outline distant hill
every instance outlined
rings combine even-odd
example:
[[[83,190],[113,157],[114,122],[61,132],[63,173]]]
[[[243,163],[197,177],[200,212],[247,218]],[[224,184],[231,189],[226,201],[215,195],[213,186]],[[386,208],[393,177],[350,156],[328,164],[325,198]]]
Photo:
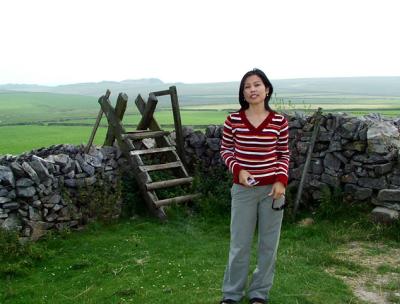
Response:
[[[179,97],[182,104],[196,104],[209,103],[212,99],[212,103],[236,103],[239,83],[235,82],[205,83],[196,83],[192,84],[184,83],[165,83],[159,79],[153,78],[148,79],[126,80],[120,82],[110,81],[105,81],[93,83],[82,83],[54,86],[49,86],[26,84],[12,84],[0,85],[0,91],[41,92],[78,95],[99,97],[104,94],[107,89],[111,90],[112,96],[116,96],[119,92],[123,92],[127,93],[130,99],[134,99],[139,93],[146,97],[150,91],[164,90],[172,85],[176,85],[178,90]],[[359,96],[367,99],[378,96],[381,98],[388,99],[394,98],[399,99],[400,95],[400,77],[348,77],[346,78],[318,78],[296,79],[279,79],[271,80],[274,86],[276,96],[294,100],[306,100],[313,99],[318,97],[335,99],[336,98],[354,97]],[[160,103],[164,105],[167,101],[161,98]]]
[[[275,80],[274,83],[276,84],[277,90],[287,93],[305,93],[307,92],[353,95],[389,96],[400,96],[400,77],[344,77],[342,78],[315,78],[295,79]]]
[[[46,92],[66,94],[98,96],[99,92],[103,92],[108,88],[116,90],[120,88],[124,89],[131,88],[153,87],[154,86],[162,85],[164,84],[161,80],[154,78],[147,78],[149,79],[128,80],[124,80],[120,82],[112,81],[93,82],[87,83],[77,83],[64,85],[54,86],[49,86],[30,84],[10,84],[0,85],[0,91],[11,91],[42,92]]]

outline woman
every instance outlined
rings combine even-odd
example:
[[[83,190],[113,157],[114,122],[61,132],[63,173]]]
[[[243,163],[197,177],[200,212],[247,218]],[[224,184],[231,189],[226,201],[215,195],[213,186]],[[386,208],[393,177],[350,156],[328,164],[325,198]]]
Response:
[[[283,211],[285,189],[288,179],[289,152],[288,147],[288,123],[284,116],[278,114],[269,107],[269,101],[273,91],[273,87],[265,74],[260,69],[254,69],[245,74],[240,82],[239,94],[240,110],[229,115],[225,121],[223,137],[221,145],[221,157],[233,175],[234,183],[231,190],[232,201],[231,212],[231,238],[229,256],[222,287],[223,297],[221,304],[236,303],[244,296],[249,267],[250,251],[256,225],[258,221],[258,253],[257,266],[253,274],[248,290],[248,296],[252,304],[258,304],[267,303],[269,290],[272,286],[275,266],[276,254],[279,240]]]

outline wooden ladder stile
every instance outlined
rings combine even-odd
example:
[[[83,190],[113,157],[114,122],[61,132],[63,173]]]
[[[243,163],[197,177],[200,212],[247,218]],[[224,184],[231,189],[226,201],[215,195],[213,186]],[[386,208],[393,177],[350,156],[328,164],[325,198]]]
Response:
[[[191,194],[175,197],[163,199],[159,199],[157,195],[156,190],[177,186],[188,185],[193,182],[193,178],[189,176],[184,163],[174,145],[173,146],[169,137],[170,133],[161,129],[161,128],[153,116],[158,101],[156,96],[165,95],[168,91],[172,96],[174,91],[167,90],[148,94],[149,98],[146,104],[139,94],[135,102],[142,116],[136,131],[127,132],[122,123],[123,116],[126,108],[127,96],[121,93],[118,98],[116,108],[114,109],[108,98],[100,98],[101,111],[106,115],[109,126],[106,139],[104,144],[112,145],[115,139],[122,153],[128,161],[130,166],[133,170],[134,175],[148,207],[152,214],[163,220],[167,219],[163,207],[170,204],[187,202],[197,198],[200,194]],[[149,173],[162,170],[171,170],[174,174],[174,178],[167,180],[157,181],[153,181]],[[145,164],[142,156],[157,156],[158,160],[160,154],[165,156],[166,161],[162,163],[152,164]],[[147,147],[143,143],[143,139],[153,138],[156,143],[156,147]]]
[[[148,173],[146,172],[142,172],[138,169],[140,165],[144,165],[140,157],[136,155],[132,156],[129,154],[131,150],[135,149],[134,145],[130,140],[123,137],[126,132],[120,120],[117,116],[114,109],[108,99],[99,99],[99,102],[103,111],[107,118],[109,125],[121,151],[128,161],[130,166],[133,170],[134,175],[137,182],[141,191],[144,196],[144,199],[151,213],[162,220],[166,219],[165,211],[161,208],[155,206],[154,201],[157,201],[158,199],[154,191],[147,191],[145,184],[152,181]]]

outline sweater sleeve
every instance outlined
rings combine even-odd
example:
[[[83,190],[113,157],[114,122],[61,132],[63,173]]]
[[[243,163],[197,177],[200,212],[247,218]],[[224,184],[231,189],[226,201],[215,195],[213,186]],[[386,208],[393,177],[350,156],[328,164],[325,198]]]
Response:
[[[277,154],[278,156],[277,161],[278,165],[277,172],[277,181],[282,182],[286,187],[288,182],[288,172],[290,155],[288,145],[289,134],[288,127],[288,122],[285,117],[282,121],[279,133],[277,144]]]
[[[233,129],[233,125],[232,120],[230,114],[226,120],[224,124],[222,142],[221,140],[220,154],[225,164],[229,170],[234,176],[238,176],[241,170],[243,169],[237,161],[235,157],[234,138]]]

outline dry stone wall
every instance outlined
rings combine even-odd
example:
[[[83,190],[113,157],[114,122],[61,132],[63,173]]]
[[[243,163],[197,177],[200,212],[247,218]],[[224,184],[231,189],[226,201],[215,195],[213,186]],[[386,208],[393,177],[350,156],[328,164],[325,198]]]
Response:
[[[361,118],[352,117],[344,114],[327,114],[322,117],[320,128],[313,152],[306,180],[303,197],[303,202],[320,201],[323,187],[340,188],[343,192],[345,201],[350,202],[371,203],[381,207],[374,209],[373,214],[375,219],[388,222],[399,218],[400,204],[400,171],[399,158],[400,138],[399,133],[400,119],[386,120],[377,115]],[[193,164],[200,159],[204,167],[223,165],[219,155],[219,149],[223,130],[223,126],[209,126],[204,133],[187,126],[184,131],[185,141],[185,148],[188,163]],[[296,187],[299,183],[304,167],[314,125],[314,117],[306,117],[300,113],[288,118],[289,122],[291,159],[290,163],[289,186]]]
[[[117,193],[118,171],[120,165],[126,162],[115,147],[92,148],[88,154],[84,153],[83,148],[71,145],[59,145],[37,150],[17,156],[7,155],[0,158],[0,227],[7,229],[19,230],[21,236],[35,240],[42,236],[48,229],[62,230],[68,228],[76,228],[86,223],[92,218],[97,217],[96,210],[92,210],[96,203],[96,196],[89,193],[96,187],[107,187],[108,191]],[[113,202],[113,208],[111,216],[118,216],[120,209],[119,202]]]
[[[98,198],[95,194],[106,187],[111,196],[107,199],[112,205],[113,209],[109,216],[118,217],[121,210],[120,198],[118,194],[119,172],[126,167],[126,161],[116,147],[92,148],[89,153],[84,153],[82,146],[59,145],[32,151],[18,156],[7,155],[0,157],[0,227],[7,229],[17,229],[23,238],[37,239],[50,229],[62,229],[79,227],[97,216],[95,203]],[[375,116],[363,119],[342,115],[325,114],[322,119],[321,126],[313,152],[302,199],[307,203],[320,200],[323,187],[340,188],[344,194],[345,201],[364,203],[378,206],[371,213],[376,220],[390,222],[398,219],[400,210],[400,171],[399,156],[400,138],[399,133],[400,119],[387,121]],[[197,131],[190,127],[184,127],[183,133],[184,137],[186,162],[193,168],[195,163],[201,163],[204,168],[224,166],[219,153],[223,127],[212,125],[206,128],[205,132]],[[306,155],[314,125],[314,118],[301,115],[289,116],[291,160],[289,186],[295,187],[299,183],[306,159]]]

